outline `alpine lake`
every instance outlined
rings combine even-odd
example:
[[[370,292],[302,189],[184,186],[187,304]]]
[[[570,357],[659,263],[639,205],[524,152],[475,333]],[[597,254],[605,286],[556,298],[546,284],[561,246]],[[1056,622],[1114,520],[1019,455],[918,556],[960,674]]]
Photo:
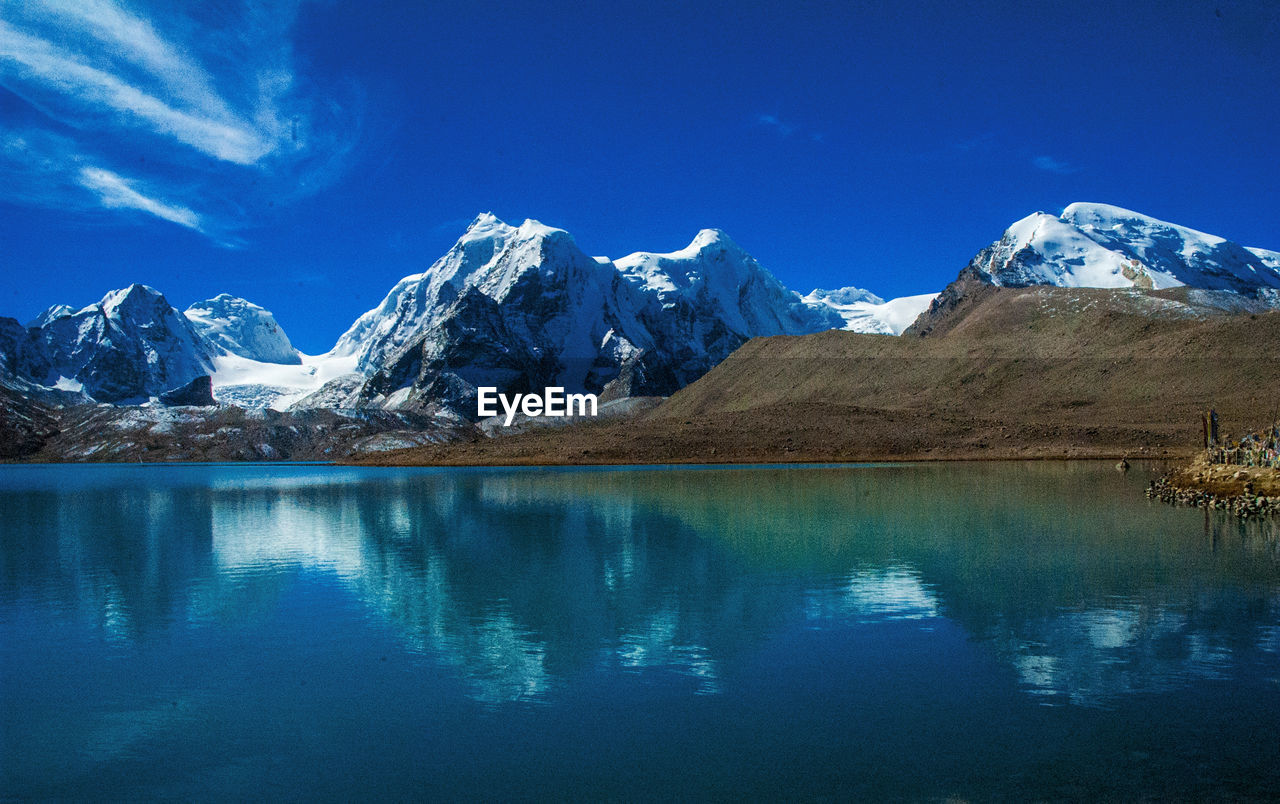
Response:
[[[1275,798],[1280,790],[1280,524],[1152,503],[1141,493],[1160,467],[1140,463],[1123,475],[1109,461],[717,468],[395,469],[302,465],[8,465],[0,468],[0,799],[800,799],[1014,799]]]

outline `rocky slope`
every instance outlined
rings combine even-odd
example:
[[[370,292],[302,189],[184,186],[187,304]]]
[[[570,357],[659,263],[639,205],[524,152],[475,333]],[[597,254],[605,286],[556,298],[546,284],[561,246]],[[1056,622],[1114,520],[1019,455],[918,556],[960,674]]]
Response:
[[[21,385],[15,387],[11,382],[0,380],[0,459],[18,459],[35,453],[57,436],[59,431],[54,409],[32,398]]]
[[[315,410],[284,412],[265,409],[247,411],[238,407],[124,406],[99,405],[43,410],[47,420],[33,422],[28,448],[22,452],[0,453],[0,457],[30,461],[108,461],[131,462],[179,461],[322,461],[357,458],[395,449],[480,437],[469,424],[461,421],[389,411],[347,411]],[[0,392],[0,406],[6,401]]]

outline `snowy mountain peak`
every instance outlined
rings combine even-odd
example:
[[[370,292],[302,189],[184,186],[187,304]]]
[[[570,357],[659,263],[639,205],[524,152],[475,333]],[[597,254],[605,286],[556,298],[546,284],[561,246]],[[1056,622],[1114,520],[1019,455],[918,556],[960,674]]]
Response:
[[[1170,230],[1178,232],[1184,239],[1194,243],[1217,245],[1227,242],[1225,238],[1201,232],[1182,226],[1162,221],[1140,213],[1107,204],[1084,202],[1076,202],[1066,206],[1060,218],[1086,231],[1099,232],[1109,231],[1114,232],[1134,231],[1144,229],[1148,231],[1159,230]]]
[[[1247,248],[1247,250],[1259,258],[1262,263],[1268,267],[1280,273],[1280,252],[1273,251],[1257,248]]]
[[[496,225],[506,225],[491,211],[478,214],[467,227],[467,232]]]
[[[361,370],[367,370],[381,362],[384,356],[397,351],[443,321],[450,307],[472,291],[501,304],[525,276],[532,273],[566,271],[587,275],[610,269],[582,253],[567,232],[527,218],[519,227],[512,227],[489,212],[479,215],[449,251],[421,273],[401,278],[379,306],[361,316],[334,346],[333,355],[356,355]]]
[[[642,292],[655,295],[664,309],[687,309],[706,321],[713,321],[744,338],[759,335],[798,334],[842,327],[843,319],[828,307],[808,305],[779,281],[721,230],[703,228],[686,248],[670,253],[637,252],[618,259],[614,263],[627,281]]]
[[[225,352],[261,362],[293,365],[301,363],[301,357],[269,311],[244,299],[224,293],[207,300],[192,304],[184,314],[204,337]]]
[[[1260,288],[1280,288],[1280,273],[1257,253],[1228,240],[1111,205],[1079,202],[1067,206],[1059,217],[1040,211],[1012,224],[1001,239],[979,253],[969,265],[996,285],[1022,286],[1044,284],[1074,287],[1130,287],[1159,289],[1183,285],[1253,294]]]
[[[713,255],[733,254],[737,259],[733,262],[741,264],[748,261],[763,271],[754,260],[721,229],[701,229],[686,248],[667,253],[647,252],[635,252],[614,261],[618,268],[634,280],[644,277],[644,284],[657,289],[665,289],[670,279],[688,279]]]
[[[532,219],[525,219],[517,230],[517,236],[522,239],[561,237],[572,239],[567,231],[555,227],[551,227]]]
[[[827,302],[846,305],[861,302],[866,302],[872,304],[880,304],[884,302],[882,298],[867,290],[851,286],[833,290],[815,289],[803,299],[808,303]]]
[[[518,226],[513,226],[503,221],[490,212],[478,214],[454,246],[467,243],[486,240],[504,243],[512,239],[525,240],[569,234],[563,230],[548,226],[532,219],[526,219]]]
[[[732,250],[741,251],[740,247],[722,230],[714,228],[701,229],[686,250],[699,250],[710,247],[717,246]]]
[[[30,322],[27,326],[34,328],[39,328],[56,319],[76,314],[76,309],[66,304],[56,304],[51,306]]]
[[[119,317],[137,313],[146,314],[155,311],[163,311],[171,308],[162,293],[151,287],[137,282],[126,288],[108,292],[97,305],[108,317]]]

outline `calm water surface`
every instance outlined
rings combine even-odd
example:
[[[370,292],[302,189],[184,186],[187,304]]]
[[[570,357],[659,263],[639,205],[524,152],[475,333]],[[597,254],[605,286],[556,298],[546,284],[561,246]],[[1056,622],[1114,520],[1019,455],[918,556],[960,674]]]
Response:
[[[526,797],[1051,798],[1280,796],[1280,567],[1276,529],[1148,502],[1141,495],[1151,468],[1120,475],[1108,464],[1033,463],[810,468],[607,470],[408,470],[289,466],[0,466],[0,798],[181,798]]]

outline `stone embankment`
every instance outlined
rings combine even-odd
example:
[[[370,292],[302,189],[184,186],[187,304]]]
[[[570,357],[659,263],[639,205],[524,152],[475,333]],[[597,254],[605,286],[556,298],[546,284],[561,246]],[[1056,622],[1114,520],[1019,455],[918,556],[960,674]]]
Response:
[[[1227,464],[1210,464],[1202,457],[1186,467],[1175,471],[1151,483],[1146,492],[1148,497],[1172,504],[1223,510],[1242,518],[1280,514],[1280,470]]]

